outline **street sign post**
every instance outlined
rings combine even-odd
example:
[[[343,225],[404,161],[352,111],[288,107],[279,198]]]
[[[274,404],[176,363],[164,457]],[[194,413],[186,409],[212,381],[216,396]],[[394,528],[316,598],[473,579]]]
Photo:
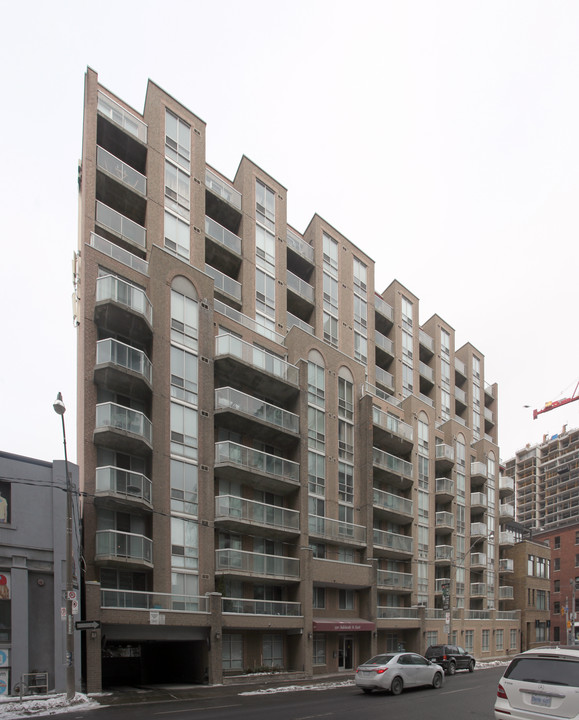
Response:
[[[75,626],[76,630],[95,630],[100,628],[100,621],[93,620],[91,621],[79,621],[75,622]]]

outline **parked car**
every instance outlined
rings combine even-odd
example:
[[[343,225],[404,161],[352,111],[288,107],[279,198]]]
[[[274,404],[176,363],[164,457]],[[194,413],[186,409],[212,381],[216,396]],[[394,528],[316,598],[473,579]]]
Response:
[[[437,690],[443,685],[444,670],[438,665],[415,653],[403,652],[405,653],[386,653],[377,655],[356,668],[355,684],[362,689],[364,693],[370,693],[374,690],[388,690],[395,695],[399,695],[404,688],[425,685],[430,685]]]
[[[500,720],[576,720],[579,716],[579,650],[568,648],[536,648],[517,655],[512,659],[499,682],[493,717]]]
[[[466,669],[470,672],[474,671],[476,662],[475,658],[461,647],[453,645],[432,645],[427,648],[425,655],[426,658],[440,665],[448,675],[454,675],[457,670]]]

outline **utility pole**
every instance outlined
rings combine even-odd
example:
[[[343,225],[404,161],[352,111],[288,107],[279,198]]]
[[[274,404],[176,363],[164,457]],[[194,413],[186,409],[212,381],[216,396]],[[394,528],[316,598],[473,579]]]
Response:
[[[53,406],[56,413],[61,416],[62,424],[65,466],[67,503],[66,520],[66,547],[65,551],[66,579],[66,600],[65,604],[66,616],[66,657],[65,662],[66,684],[66,702],[71,702],[75,696],[74,634],[74,624],[72,606],[74,596],[73,577],[73,549],[72,534],[73,530],[72,517],[72,491],[68,465],[66,437],[64,415],[66,410],[60,391]]]

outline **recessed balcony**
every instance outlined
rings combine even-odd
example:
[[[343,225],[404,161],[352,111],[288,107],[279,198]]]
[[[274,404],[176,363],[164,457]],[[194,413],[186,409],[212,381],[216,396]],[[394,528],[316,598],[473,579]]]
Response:
[[[215,444],[215,462],[214,473],[218,477],[241,482],[256,488],[284,495],[293,492],[299,488],[299,463],[290,460],[229,441],[222,441]]]
[[[143,413],[115,403],[108,402],[96,405],[96,424],[93,439],[95,444],[105,446],[111,449],[127,453],[142,454],[152,450],[152,423]]]
[[[264,554],[228,548],[215,550],[216,562],[216,575],[229,575],[257,579],[273,579],[280,583],[289,582],[298,582],[300,578],[299,559],[290,557]]]
[[[295,366],[268,352],[230,335],[221,335],[216,337],[216,346],[214,363],[219,374],[225,378],[236,377],[240,383],[252,388],[256,395],[260,395],[284,403],[294,396],[299,392],[299,369]]]
[[[514,560],[509,558],[500,558],[499,561],[499,573],[504,574],[509,574],[514,572]]]
[[[488,506],[488,500],[486,494],[478,492],[471,493],[470,497],[471,511],[476,509],[482,511],[486,510]]]
[[[103,92],[99,90],[98,94],[97,109],[98,113],[114,123],[125,132],[130,134],[144,144],[147,143],[147,124],[141,120]]]
[[[321,538],[327,541],[338,543],[354,544],[360,546],[366,546],[366,527],[347,522],[314,515],[309,515],[308,522],[310,537],[314,537]]]
[[[230,495],[220,495],[215,498],[215,525],[222,529],[243,534],[253,534],[278,539],[282,539],[299,535],[300,531],[299,523],[300,515],[298,511]]]
[[[455,362],[455,370],[456,384],[461,386],[466,381],[468,377],[465,363],[461,360],[455,356],[454,364]]]
[[[307,333],[311,335],[315,335],[314,327],[308,323],[307,323],[291,313],[287,312],[287,329],[288,333],[293,326],[297,326]]]
[[[428,393],[434,386],[435,381],[433,369],[420,360],[418,364],[419,368],[420,384],[420,389],[422,393]]]
[[[471,569],[486,569],[487,565],[487,557],[486,553],[471,553],[470,558],[470,565]]]
[[[128,502],[132,505],[140,505],[148,509],[152,508],[152,481],[143,474],[112,466],[96,467],[96,478],[95,503],[99,502],[102,504],[122,502],[124,504]]]
[[[299,416],[275,405],[269,403],[230,387],[223,387],[215,390],[215,419],[220,427],[225,427],[235,432],[245,432],[266,442],[273,443],[279,447],[287,447],[296,443],[299,438]]]
[[[373,490],[373,506],[375,514],[399,524],[410,524],[413,520],[413,501],[395,494],[375,488]]]
[[[414,586],[412,574],[380,569],[377,572],[377,588],[384,590],[393,590],[399,592],[411,592]]]
[[[314,287],[304,280],[291,272],[287,270],[286,278],[287,282],[287,309],[294,315],[308,319],[311,315],[315,305],[315,294]]]
[[[394,377],[391,373],[378,366],[375,366],[375,372],[376,384],[379,385],[387,390],[392,393],[395,391]]]
[[[124,187],[146,198],[147,192],[147,181],[146,177],[131,166],[103,148],[97,145],[97,168],[113,179],[121,183]]]
[[[297,617],[301,616],[301,603],[297,602],[293,602],[262,600],[222,597],[222,612],[225,614],[236,614],[285,617]]]
[[[514,600],[514,586],[499,586],[499,600]]]
[[[508,476],[502,476],[502,474],[499,478],[499,496],[502,498],[514,494],[515,490],[515,486],[514,479]]]
[[[152,555],[153,547],[152,540],[142,535],[114,530],[101,530],[96,532],[96,546],[95,563],[118,567],[131,568],[153,567]]]
[[[406,489],[412,486],[413,480],[413,467],[411,463],[401,458],[373,447],[373,465],[375,477],[394,483],[397,487]]]
[[[95,233],[91,233],[90,240],[90,245],[98,251],[122,264],[135,270],[144,275],[148,275],[148,262],[131,252],[125,249],[105,238]]]
[[[451,512],[440,511],[435,513],[435,526],[437,533],[441,534],[443,531],[450,532],[454,529],[454,516]]]
[[[206,251],[205,258],[208,264],[233,277],[237,275],[242,261],[242,242],[240,237],[210,217],[205,216],[205,236],[206,240],[205,247]]]
[[[242,195],[233,186],[221,178],[209,168],[206,168],[205,179],[205,202],[207,215],[214,219],[233,232],[237,232],[241,222]]]
[[[443,504],[453,501],[455,494],[455,484],[452,479],[444,477],[440,477],[435,479],[435,485],[436,501]]]
[[[476,597],[481,597],[486,596],[487,588],[486,583],[482,582],[470,583],[470,592],[471,598]]]
[[[170,593],[164,593],[111,589],[101,588],[101,609],[125,609],[149,611],[170,610],[183,612],[202,613],[208,613],[208,596],[199,596],[181,595]]]
[[[102,228],[117,239],[123,242],[130,248],[134,248],[142,251],[146,250],[146,230],[143,226],[127,217],[111,207],[100,201],[96,201],[96,225]]]
[[[413,430],[412,426],[404,422],[394,415],[385,412],[374,405],[372,409],[374,443],[383,449],[390,450],[404,454],[408,454],[412,450],[413,444]]]
[[[423,330],[419,328],[419,335],[420,357],[423,359],[429,359],[434,355],[435,349],[434,339]]]
[[[231,277],[223,273],[210,265],[205,264],[205,273],[211,277],[214,281],[214,288],[215,296],[219,298],[227,304],[231,305],[237,309],[241,309],[242,297],[242,285]]]
[[[460,414],[466,410],[467,406],[467,399],[466,392],[456,385],[454,390],[455,398],[455,407],[456,413]]]
[[[382,299],[379,295],[375,294],[374,297],[375,319],[375,328],[384,334],[388,332],[393,325],[394,321],[394,312],[392,306]]]
[[[499,505],[499,516],[500,520],[513,520],[515,516],[515,510],[514,505],[506,502],[500,502]]]
[[[315,259],[314,248],[294,232],[288,226],[286,235],[287,249],[287,267],[300,276],[308,279],[313,271]]]
[[[453,560],[454,554],[454,549],[452,545],[435,545],[435,562],[438,564],[449,564]]]
[[[107,338],[97,342],[96,363],[94,371],[94,379],[96,383],[123,395],[141,398],[149,395],[152,387],[152,364],[144,352],[112,338]]]
[[[381,365],[383,364],[387,366],[394,358],[394,344],[390,339],[377,330],[375,332],[375,339],[376,361]]]
[[[96,292],[96,301],[94,309],[94,320],[97,325],[113,333],[132,338],[149,340],[152,334],[152,306],[147,296],[143,290],[113,275],[105,275],[97,279]]]
[[[418,608],[408,607],[401,607],[379,606],[377,608],[377,619],[417,621],[411,625],[418,623]]]
[[[410,536],[377,529],[373,529],[373,550],[376,555],[388,557],[404,559],[412,556],[413,552],[413,538]]]
[[[475,523],[471,523],[470,528],[470,533],[471,539],[480,538],[486,538],[488,535],[488,528],[485,522],[476,522]]]
[[[435,446],[435,464],[437,469],[447,470],[453,467],[455,460],[455,454],[454,447],[444,443],[437,443]]]

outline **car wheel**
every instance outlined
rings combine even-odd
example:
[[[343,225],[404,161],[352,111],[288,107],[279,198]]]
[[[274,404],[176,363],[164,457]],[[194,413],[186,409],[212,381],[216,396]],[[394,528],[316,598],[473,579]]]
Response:
[[[401,678],[399,677],[395,677],[392,681],[391,685],[390,690],[393,695],[400,695],[403,689],[403,682]]]
[[[475,662],[471,660],[468,667],[468,671],[472,673],[474,670],[475,666]]]
[[[437,672],[434,676],[433,678],[432,685],[434,689],[439,689],[441,688],[443,683],[443,679],[441,673]]]
[[[372,689],[370,688],[362,688],[365,695],[366,694],[370,694],[372,693]]]
[[[447,673],[449,675],[454,675],[456,671],[456,663],[453,661],[451,661],[448,666]]]

